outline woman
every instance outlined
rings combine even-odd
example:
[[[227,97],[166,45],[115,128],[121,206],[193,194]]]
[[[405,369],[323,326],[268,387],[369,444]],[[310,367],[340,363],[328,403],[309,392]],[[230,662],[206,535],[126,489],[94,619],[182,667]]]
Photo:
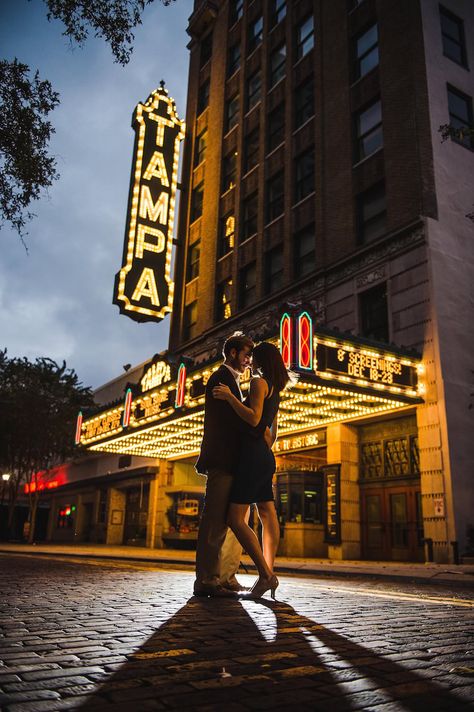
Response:
[[[285,388],[290,378],[279,351],[273,344],[262,342],[254,348],[252,369],[254,377],[251,381],[249,395],[243,403],[232,394],[228,386],[220,384],[213,389],[214,397],[228,402],[240,418],[252,427],[245,431],[242,438],[241,452],[230,495],[228,523],[239,541],[256,565],[259,576],[250,593],[250,598],[260,598],[269,589],[273,599],[279,582],[273,571],[274,561],[280,538],[280,529],[273,499],[272,480],[275,469],[275,459],[263,436],[267,426],[271,429],[273,443],[276,437],[277,419],[281,391]],[[254,530],[246,523],[249,507],[252,502],[256,504],[262,527],[263,552]]]

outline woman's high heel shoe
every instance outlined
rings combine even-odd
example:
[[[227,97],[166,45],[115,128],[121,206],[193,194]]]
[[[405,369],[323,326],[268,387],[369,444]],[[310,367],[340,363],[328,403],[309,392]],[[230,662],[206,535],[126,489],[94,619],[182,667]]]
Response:
[[[260,577],[256,582],[250,591],[247,597],[253,599],[257,599],[261,598],[266,591],[270,590],[272,599],[275,600],[275,592],[279,584],[279,582],[276,576],[272,575],[271,577],[265,578]]]

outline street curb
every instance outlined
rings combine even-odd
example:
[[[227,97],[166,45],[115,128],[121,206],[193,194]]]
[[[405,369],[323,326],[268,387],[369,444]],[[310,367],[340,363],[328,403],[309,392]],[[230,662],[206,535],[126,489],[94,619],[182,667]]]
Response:
[[[381,571],[376,573],[362,570],[356,571],[341,570],[326,568],[308,568],[308,564],[303,564],[299,566],[283,565],[276,564],[275,573],[296,575],[308,577],[344,578],[351,579],[363,578],[369,580],[376,581],[382,579],[389,581],[410,583],[429,584],[445,586],[457,586],[474,590],[474,580],[463,580],[463,574],[451,574],[452,578],[440,578],[443,574],[434,574],[430,577],[426,576],[397,574]],[[151,565],[178,566],[184,570],[194,570],[196,563],[192,560],[188,561],[176,558],[165,558],[135,557],[101,554],[100,556],[87,553],[72,552],[18,551],[5,550],[0,548],[0,554],[11,555],[62,558],[91,559],[97,561],[104,560],[134,563],[134,562],[147,563]],[[256,567],[251,563],[246,563],[245,567],[252,573],[256,573]]]

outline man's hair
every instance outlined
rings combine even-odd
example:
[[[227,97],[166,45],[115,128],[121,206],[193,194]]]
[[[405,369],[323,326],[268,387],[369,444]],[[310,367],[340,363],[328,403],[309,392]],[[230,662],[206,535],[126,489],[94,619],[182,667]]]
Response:
[[[241,351],[247,346],[251,351],[254,347],[254,343],[253,340],[242,332],[236,331],[229,337],[227,339],[224,344],[222,353],[225,359],[229,356],[232,349],[236,349],[237,353]]]

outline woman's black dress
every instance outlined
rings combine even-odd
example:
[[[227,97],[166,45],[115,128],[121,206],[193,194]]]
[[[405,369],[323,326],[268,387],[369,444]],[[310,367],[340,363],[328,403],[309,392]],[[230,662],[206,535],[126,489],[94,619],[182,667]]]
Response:
[[[230,502],[244,504],[273,501],[272,479],[275,471],[275,459],[273,453],[268,447],[263,437],[264,429],[271,426],[278,411],[280,400],[280,394],[272,389],[272,385],[266,378],[270,395],[265,398],[260,423],[255,427],[244,430],[242,438],[240,455],[230,494]],[[247,399],[243,402],[247,404]]]

